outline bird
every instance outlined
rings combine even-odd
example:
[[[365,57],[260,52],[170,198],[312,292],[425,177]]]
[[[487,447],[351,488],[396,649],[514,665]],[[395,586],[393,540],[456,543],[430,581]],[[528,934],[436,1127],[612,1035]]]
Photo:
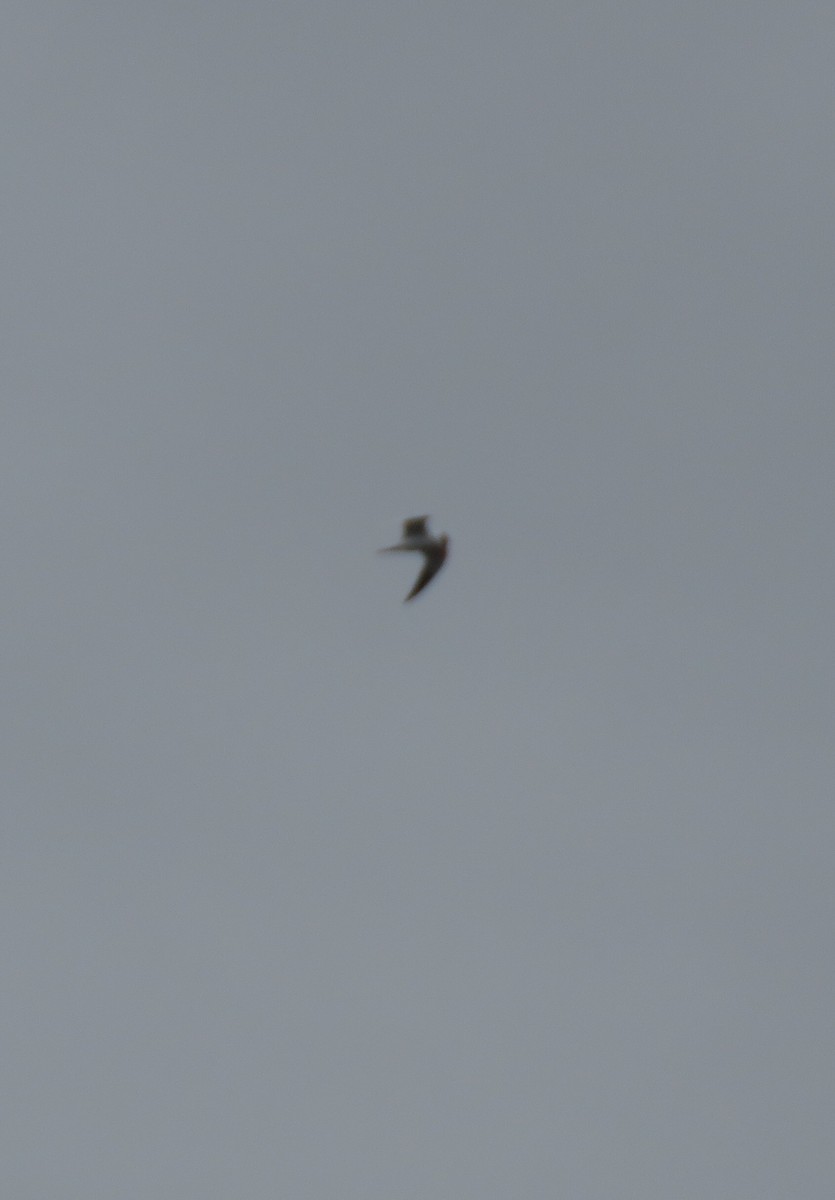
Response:
[[[402,524],[402,538],[399,543],[379,550],[378,554],[400,551],[423,553],[424,564],[404,602],[410,601],[422,591],[440,570],[446,560],[450,540],[447,534],[433,536],[426,527],[430,516],[407,518]]]

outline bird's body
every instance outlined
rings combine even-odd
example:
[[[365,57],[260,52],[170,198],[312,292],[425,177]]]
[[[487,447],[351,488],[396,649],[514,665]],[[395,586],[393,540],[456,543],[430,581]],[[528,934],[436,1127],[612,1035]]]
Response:
[[[400,551],[421,553],[424,557],[424,565],[405,601],[409,601],[425,588],[443,566],[448,553],[449,539],[445,533],[434,537],[427,529],[428,516],[406,519],[403,524],[402,542],[385,548],[377,552],[384,553]]]

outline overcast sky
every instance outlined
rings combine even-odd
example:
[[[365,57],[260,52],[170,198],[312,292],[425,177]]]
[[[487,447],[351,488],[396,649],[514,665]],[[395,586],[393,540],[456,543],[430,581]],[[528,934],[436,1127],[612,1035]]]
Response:
[[[334,0],[8,1],[0,43],[3,166],[0,493],[3,535],[0,1192],[11,1200],[830,1200],[835,1184],[835,638],[833,632],[835,489],[835,8],[820,2]],[[375,557],[409,516],[427,513],[453,541],[446,569],[412,605],[401,603],[420,565],[410,556]]]

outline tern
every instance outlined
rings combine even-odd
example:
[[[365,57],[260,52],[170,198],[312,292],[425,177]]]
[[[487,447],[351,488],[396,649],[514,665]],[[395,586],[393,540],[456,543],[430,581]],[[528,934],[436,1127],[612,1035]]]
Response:
[[[428,515],[406,519],[403,523],[402,541],[397,544],[382,549],[377,553],[386,553],[399,551],[418,552],[424,555],[424,565],[404,602],[411,600],[421,592],[440,570],[444,563],[448,552],[449,538],[445,533],[435,537],[427,529]]]

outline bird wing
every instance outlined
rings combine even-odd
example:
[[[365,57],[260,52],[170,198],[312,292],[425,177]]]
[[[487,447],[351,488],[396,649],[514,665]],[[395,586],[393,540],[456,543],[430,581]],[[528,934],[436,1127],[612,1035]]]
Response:
[[[403,523],[403,536],[404,540],[409,538],[422,537],[427,535],[426,524],[429,518],[428,516],[423,516],[407,519]]]
[[[440,570],[446,558],[446,542],[440,545],[424,552],[425,563],[412,588],[404,602],[412,599],[422,591]]]

